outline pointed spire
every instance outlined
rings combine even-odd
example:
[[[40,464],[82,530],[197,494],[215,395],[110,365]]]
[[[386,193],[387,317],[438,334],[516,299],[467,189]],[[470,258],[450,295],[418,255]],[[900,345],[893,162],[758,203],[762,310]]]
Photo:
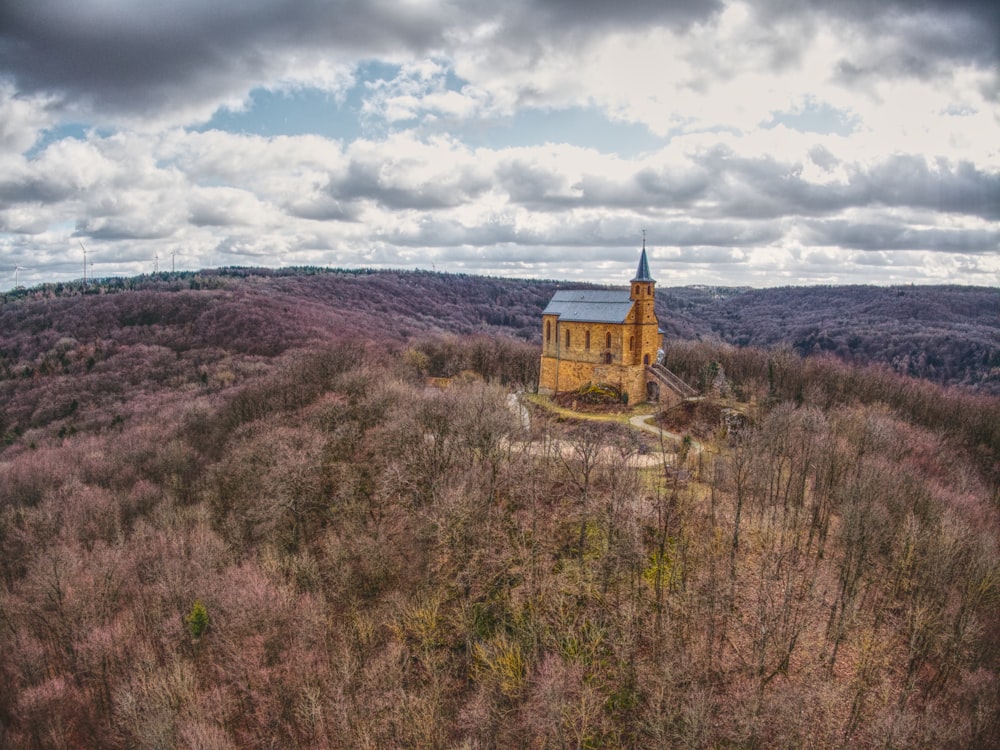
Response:
[[[646,252],[645,239],[645,229],[643,232],[643,239],[642,252],[640,258],[636,275],[632,282],[654,282],[655,280],[651,278]]]

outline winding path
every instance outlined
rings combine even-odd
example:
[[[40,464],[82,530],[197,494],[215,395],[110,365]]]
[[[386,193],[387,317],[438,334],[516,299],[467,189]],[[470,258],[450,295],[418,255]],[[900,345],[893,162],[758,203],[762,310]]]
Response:
[[[640,413],[629,417],[627,422],[631,427],[650,434],[679,442],[684,440],[684,434],[664,430],[654,425],[649,424],[647,420],[655,415],[649,413]],[[601,421],[622,423],[621,418],[599,415],[587,415],[578,413],[551,403],[541,404],[531,402],[544,408],[567,417],[585,421]],[[521,420],[522,425],[526,425],[529,419],[529,412],[522,400],[524,393],[512,394],[509,402]],[[701,453],[704,445],[692,438],[689,450],[689,456],[695,456]]]
[[[675,440],[679,442],[683,441],[684,435],[674,432],[668,431],[650,424],[646,421],[653,415],[647,414],[638,414],[629,418],[628,423],[634,428],[659,436],[661,436]],[[698,455],[703,449],[702,444],[692,438],[690,445],[690,450],[689,455]]]

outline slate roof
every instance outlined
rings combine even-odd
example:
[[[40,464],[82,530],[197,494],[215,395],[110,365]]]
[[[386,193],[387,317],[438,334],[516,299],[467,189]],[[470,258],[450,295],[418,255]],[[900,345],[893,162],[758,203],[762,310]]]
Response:
[[[630,290],[560,290],[556,292],[543,312],[543,315],[557,315],[561,321],[577,322],[623,323],[632,308],[633,302],[630,298]]]
[[[636,282],[655,281],[650,274],[644,240],[641,254],[637,270],[636,277],[631,281]]]

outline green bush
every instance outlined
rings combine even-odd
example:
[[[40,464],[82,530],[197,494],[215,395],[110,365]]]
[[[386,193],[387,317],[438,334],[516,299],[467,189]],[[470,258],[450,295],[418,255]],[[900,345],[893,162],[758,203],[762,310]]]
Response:
[[[193,604],[190,612],[183,620],[194,638],[200,637],[205,631],[209,624],[209,616],[206,608],[200,600],[195,600]]]

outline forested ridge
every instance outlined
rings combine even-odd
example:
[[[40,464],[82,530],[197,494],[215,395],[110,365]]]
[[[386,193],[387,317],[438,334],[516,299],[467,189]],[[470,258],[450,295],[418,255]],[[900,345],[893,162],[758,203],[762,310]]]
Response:
[[[223,342],[240,338],[228,325],[253,323],[261,333],[254,350],[272,352],[335,326],[362,328],[373,315],[382,321],[376,334],[405,339],[428,333],[505,333],[524,340],[540,341],[539,315],[560,282],[493,278],[422,271],[345,270],[308,267],[280,269],[233,268],[95,280],[83,287],[79,282],[54,284],[7,293],[0,308],[0,331],[22,330],[33,309],[42,315],[27,326],[35,333],[45,330],[52,315],[60,316],[62,326],[75,317],[83,327],[66,331],[70,335],[95,335],[102,323],[161,326],[181,317],[191,321],[198,313],[179,304],[193,290],[200,302],[230,300],[225,312],[213,311],[221,319],[203,321],[202,334]],[[1000,289],[989,287],[931,286],[823,286],[756,289],[719,287],[673,287],[662,277],[657,292],[657,313],[669,339],[720,341],[740,346],[789,348],[802,355],[831,354],[853,364],[885,364],[898,373],[1000,396]],[[128,291],[145,291],[143,301],[106,301]],[[10,306],[11,301],[62,300],[62,304]],[[0,350],[0,368],[9,360],[9,343]],[[236,306],[251,307],[232,315]],[[128,313],[135,304],[142,310]]]
[[[679,313],[687,320],[699,317],[721,341],[741,346],[787,347],[803,355],[828,353],[855,364],[882,363],[903,374],[1000,395],[1000,289],[985,287],[932,286],[903,286],[889,287],[851,286],[829,287],[816,286],[761,289],[664,289],[665,306],[657,310],[665,321]],[[706,338],[705,332],[693,325],[682,338]]]
[[[537,381],[537,313],[556,285],[421,274],[330,273],[305,269],[284,274],[235,271],[108,283],[108,288],[27,290],[0,307],[0,434],[0,746],[141,748],[354,747],[504,748],[508,747],[981,748],[1000,743],[1000,400],[824,353],[804,358],[793,348],[738,347],[713,339],[670,342],[667,364],[707,397],[689,409],[650,415],[695,440],[659,441],[619,422],[567,419],[528,399],[512,409],[512,394]],[[667,291],[659,302],[667,308],[708,305],[719,290]],[[733,406],[746,417],[726,427],[719,415]],[[428,387],[428,376],[452,378],[448,387]]]

